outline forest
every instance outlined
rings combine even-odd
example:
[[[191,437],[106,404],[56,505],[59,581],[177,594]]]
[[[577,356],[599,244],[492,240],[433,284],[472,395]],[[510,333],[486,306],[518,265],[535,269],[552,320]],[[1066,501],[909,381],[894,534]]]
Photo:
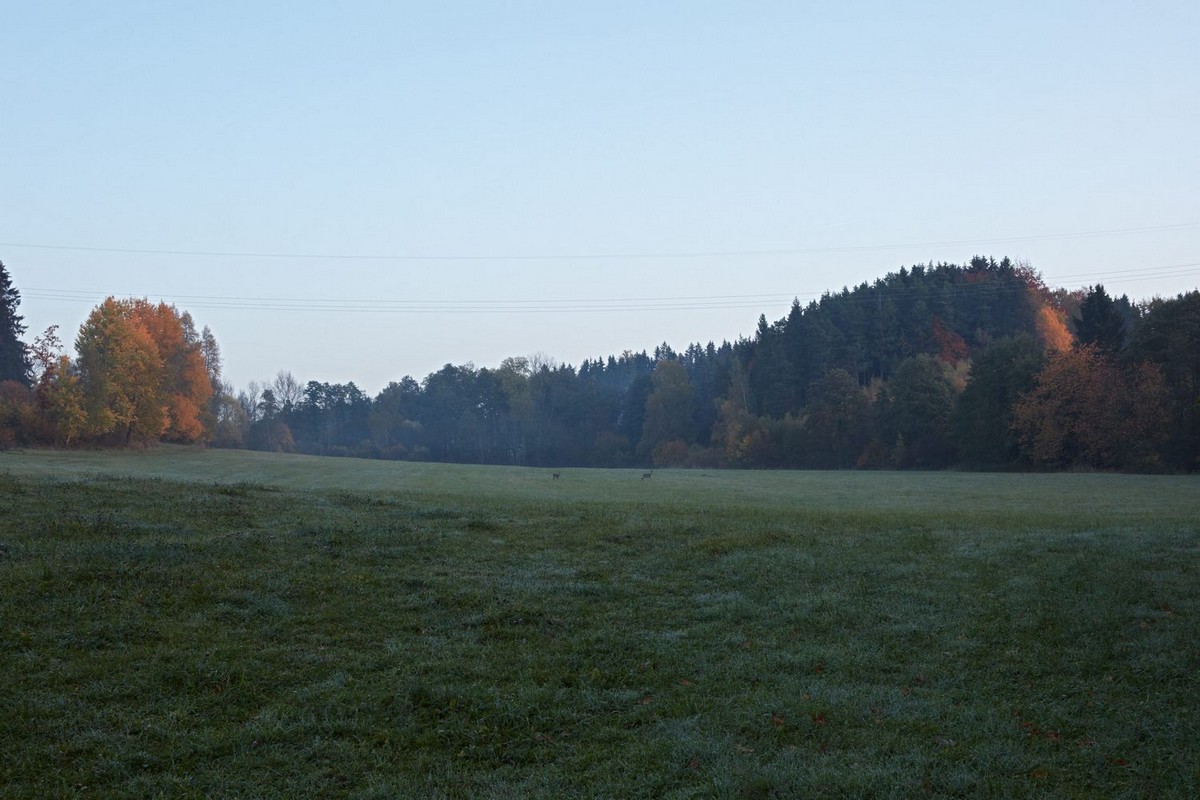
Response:
[[[303,382],[287,371],[239,389],[224,382],[216,337],[172,304],[110,297],[94,309],[77,334],[71,356],[54,326],[25,343],[18,291],[0,263],[0,446],[125,447],[167,442],[332,456],[554,467],[675,467],[801,469],[1077,469],[1184,472],[1200,469],[1200,291],[1138,302],[1110,295],[1101,284],[1074,291],[1050,288],[1028,265],[978,256],[967,264],[919,264],[791,308],[775,322],[762,315],[752,337],[604,356],[573,365],[515,355],[493,368],[449,364],[420,380],[404,375],[371,397],[352,383]]]

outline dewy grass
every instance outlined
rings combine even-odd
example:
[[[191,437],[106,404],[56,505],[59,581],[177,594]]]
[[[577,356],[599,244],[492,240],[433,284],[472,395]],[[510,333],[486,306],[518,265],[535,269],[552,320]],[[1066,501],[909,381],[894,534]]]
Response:
[[[142,454],[3,454],[0,458],[0,669],[0,786],[4,797],[912,797],[1191,797],[1200,795],[1200,686],[1200,486],[1191,478],[906,474],[656,472],[651,482],[625,471],[568,471],[556,482],[540,471],[389,464],[171,450]]]

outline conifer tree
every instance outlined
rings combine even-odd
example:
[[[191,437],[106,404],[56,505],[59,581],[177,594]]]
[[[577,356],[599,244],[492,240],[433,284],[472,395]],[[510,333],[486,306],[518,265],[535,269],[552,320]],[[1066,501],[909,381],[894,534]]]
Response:
[[[1080,307],[1079,317],[1075,322],[1075,326],[1078,346],[1093,345],[1102,353],[1115,356],[1122,348],[1125,337],[1125,325],[1116,303],[1106,292],[1102,285],[1096,285],[1087,294]]]
[[[0,262],[0,382],[10,380],[29,386],[31,375],[31,365],[27,348],[19,337],[27,330],[23,324],[23,317],[16,313],[20,298],[19,293],[12,284],[9,274],[2,262]]]

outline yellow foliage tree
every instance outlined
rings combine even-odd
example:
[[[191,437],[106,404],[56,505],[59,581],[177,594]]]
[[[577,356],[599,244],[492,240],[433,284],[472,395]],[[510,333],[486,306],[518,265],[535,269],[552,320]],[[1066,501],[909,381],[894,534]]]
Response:
[[[117,300],[110,297],[95,309],[81,328],[75,344],[80,357],[77,363],[87,419],[86,433],[94,437],[127,444],[164,438],[181,442],[201,441],[208,435],[203,419],[213,389],[200,343],[189,315],[179,313],[174,306],[165,303],[153,304],[144,299]]]
[[[146,328],[156,346],[162,365],[161,390],[165,398],[167,422],[162,437],[172,441],[187,442],[200,441],[206,437],[204,418],[212,392],[212,384],[203,351],[203,342],[196,332],[191,317],[187,312],[179,313],[173,305],[162,303],[155,305],[143,299],[129,301],[131,316]]]
[[[1070,349],[1073,343],[1073,337],[1067,326],[1065,313],[1048,305],[1041,305],[1038,310],[1036,321],[1036,326],[1039,337],[1048,351],[1055,353],[1060,353]]]

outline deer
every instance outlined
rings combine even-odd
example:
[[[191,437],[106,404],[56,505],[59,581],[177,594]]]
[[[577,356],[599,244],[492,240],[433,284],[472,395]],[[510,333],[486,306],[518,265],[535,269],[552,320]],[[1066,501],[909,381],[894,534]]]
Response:
[[[558,480],[560,477],[561,473],[559,472],[555,472],[551,475],[553,480]]]
[[[642,474],[641,479],[642,480],[650,479],[652,477],[653,471],[651,470],[650,472],[646,472]]]

